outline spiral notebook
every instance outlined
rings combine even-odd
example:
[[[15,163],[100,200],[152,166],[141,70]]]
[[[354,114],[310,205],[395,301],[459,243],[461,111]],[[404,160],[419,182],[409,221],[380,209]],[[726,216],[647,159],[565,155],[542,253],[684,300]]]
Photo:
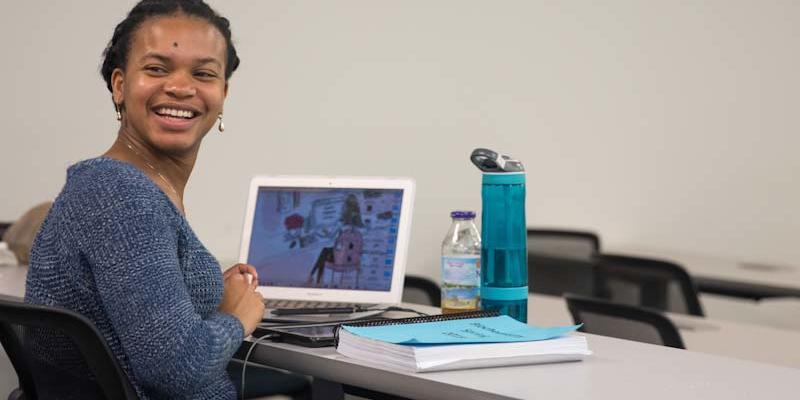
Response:
[[[395,320],[369,321],[342,325],[335,331],[337,352],[350,358],[383,367],[411,372],[421,372],[571,361],[578,361],[591,354],[584,336],[568,335],[580,326],[546,327],[531,326],[494,312],[478,312],[418,317]]]

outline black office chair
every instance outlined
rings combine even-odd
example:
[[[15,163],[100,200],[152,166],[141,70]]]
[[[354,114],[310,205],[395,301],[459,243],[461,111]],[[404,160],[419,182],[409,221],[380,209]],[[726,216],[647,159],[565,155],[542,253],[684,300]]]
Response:
[[[598,235],[592,232],[582,231],[547,229],[538,229],[528,228],[527,233],[528,268],[530,291],[544,294],[561,296],[564,292],[569,292],[590,295],[594,294],[593,259],[600,251],[600,239]]]
[[[441,290],[438,284],[431,280],[420,276],[406,276],[405,278],[402,299],[403,302],[429,305],[437,307],[441,307]]]
[[[134,400],[139,398],[131,384],[100,333],[90,320],[79,314],[62,308],[28,304],[22,302],[0,298],[0,341],[18,375],[20,387],[11,396],[20,396],[20,390],[24,397],[15,397],[29,400],[47,396],[47,390],[58,390],[59,383],[73,387],[80,386],[81,391],[88,391],[96,396],[114,399]],[[67,346],[78,350],[95,380],[82,380],[71,374],[74,369],[85,368],[81,366],[74,366],[68,370],[56,368],[41,362],[37,355],[43,350],[35,345],[36,340],[46,338],[59,342],[59,346]],[[50,352],[47,356],[58,357]]]
[[[566,294],[565,296],[569,310],[575,323],[584,325],[579,330],[583,332],[602,335],[683,349],[685,348],[681,335],[675,325],[664,315],[654,310],[571,294]]]
[[[599,236],[593,232],[585,231],[554,229],[547,229],[527,228],[527,240],[528,252],[550,257],[576,259],[586,261],[590,260],[592,256],[600,252],[601,245]]]
[[[595,262],[595,297],[606,299],[613,302],[646,307],[666,311],[700,316],[704,315],[695,284],[684,268],[677,264],[667,261],[637,257],[603,254],[596,257]]]

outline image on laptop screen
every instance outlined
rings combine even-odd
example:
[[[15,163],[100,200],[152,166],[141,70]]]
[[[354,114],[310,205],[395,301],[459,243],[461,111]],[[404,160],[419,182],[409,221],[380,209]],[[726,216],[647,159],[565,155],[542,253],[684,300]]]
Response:
[[[256,268],[260,277],[260,285],[267,286],[306,288],[331,288],[390,292],[403,194],[403,189],[290,188],[262,187],[258,189],[247,262]]]

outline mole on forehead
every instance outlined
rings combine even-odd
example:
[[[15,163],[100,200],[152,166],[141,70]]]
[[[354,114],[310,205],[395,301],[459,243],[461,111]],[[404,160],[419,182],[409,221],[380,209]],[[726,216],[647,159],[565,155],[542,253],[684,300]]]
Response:
[[[177,42],[173,42],[173,47],[177,48],[178,47],[178,43]]]

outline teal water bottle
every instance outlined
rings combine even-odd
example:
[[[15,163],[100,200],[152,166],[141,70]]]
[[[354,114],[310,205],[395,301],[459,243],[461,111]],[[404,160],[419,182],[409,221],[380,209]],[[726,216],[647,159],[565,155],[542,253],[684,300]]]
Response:
[[[481,237],[482,241],[481,264],[481,304],[483,310],[497,310],[522,322],[527,322],[528,275],[527,268],[527,233],[525,211],[525,183],[526,175],[520,162],[486,149],[476,149],[471,156],[472,162],[483,172],[482,183],[482,194]]]

